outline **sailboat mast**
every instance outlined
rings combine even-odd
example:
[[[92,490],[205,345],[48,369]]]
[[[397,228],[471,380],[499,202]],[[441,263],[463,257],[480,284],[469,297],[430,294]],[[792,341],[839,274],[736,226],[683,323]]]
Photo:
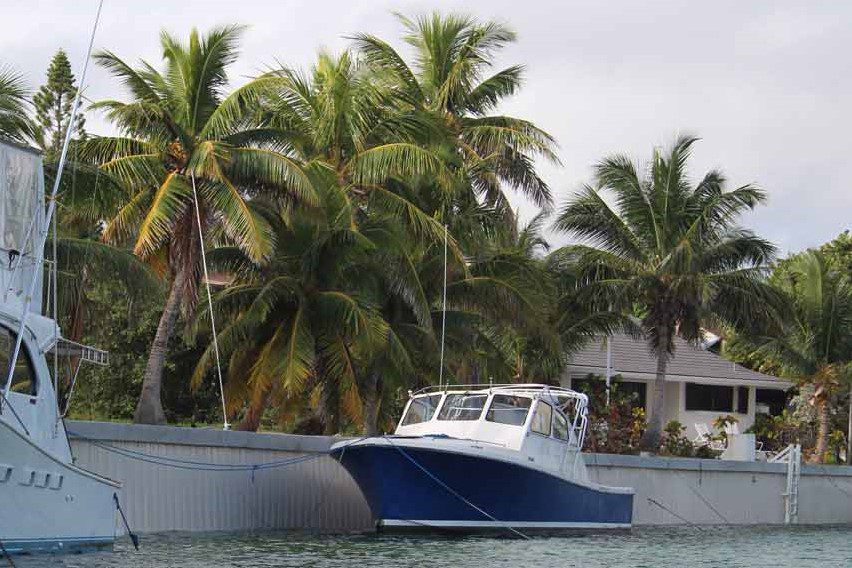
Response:
[[[44,223],[40,228],[38,242],[34,248],[36,258],[35,267],[43,266],[44,258],[44,250],[48,236],[49,229],[55,214],[57,193],[60,184],[75,121],[78,113],[94,41],[99,22],[104,0],[100,0],[90,38],[83,66],[80,83],[76,92],[57,169],[57,173],[49,199],[49,203]],[[31,307],[33,297],[40,270],[34,270],[24,300],[24,304],[18,328],[14,350],[12,354],[3,392],[9,392],[20,352],[26,320]]]

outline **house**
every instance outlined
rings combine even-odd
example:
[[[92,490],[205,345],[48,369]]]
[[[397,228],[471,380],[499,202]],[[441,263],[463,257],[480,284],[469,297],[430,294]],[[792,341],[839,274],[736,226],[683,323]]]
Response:
[[[710,351],[693,346],[676,336],[674,354],[667,367],[665,423],[675,419],[687,427],[686,435],[692,439],[697,435],[695,423],[711,424],[718,416],[730,414],[738,419],[741,432],[752,425],[758,412],[774,415],[780,414],[786,402],[786,392],[793,384],[772,376],[753,371],[727,360]],[[652,385],[655,380],[656,360],[650,352],[646,341],[623,334],[616,334],[608,338],[597,338],[569,358],[569,365],[560,380],[562,386],[576,389],[593,374],[595,380],[605,380],[609,358],[610,376],[620,376],[620,388],[630,390],[646,410],[650,412]]]

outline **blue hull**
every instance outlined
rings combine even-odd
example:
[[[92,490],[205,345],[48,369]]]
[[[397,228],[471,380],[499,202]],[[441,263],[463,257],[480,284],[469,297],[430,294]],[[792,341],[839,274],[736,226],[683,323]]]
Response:
[[[349,472],[361,489],[380,528],[431,529],[503,529],[507,526],[547,530],[629,529],[632,519],[633,494],[607,492],[570,482],[540,471],[497,460],[435,450],[406,447],[402,451],[395,447],[367,443],[334,450],[333,454]]]

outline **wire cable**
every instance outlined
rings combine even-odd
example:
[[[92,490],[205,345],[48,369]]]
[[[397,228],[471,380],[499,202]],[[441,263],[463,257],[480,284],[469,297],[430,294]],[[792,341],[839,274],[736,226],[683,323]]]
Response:
[[[448,227],[445,223],[444,228],[444,241],[443,274],[443,287],[442,310],[442,321],[441,340],[440,353],[439,376],[439,387],[443,386],[444,357],[445,349],[446,317],[447,295],[447,255],[448,233]]]
[[[104,0],[100,0],[90,38],[81,76],[80,84],[74,99],[67,129],[57,169],[57,173],[49,200],[49,205],[45,219],[45,226],[40,229],[39,242],[35,248],[36,260],[35,265],[40,268],[34,271],[24,301],[14,349],[5,383],[4,391],[8,393],[11,387],[15,368],[21,349],[25,325],[35,291],[44,258],[44,250],[47,239],[49,228],[56,210],[56,199],[73,131],[73,126],[77,116],[95,37],[99,23]]]
[[[307,462],[327,456],[331,454],[331,450],[274,461],[251,464],[225,464],[182,459],[145,453],[127,448],[123,448],[90,438],[81,435],[72,431],[67,431],[70,436],[84,441],[104,450],[133,460],[179,469],[202,471],[220,471],[224,472],[231,471],[235,472],[248,471],[253,472],[261,470],[280,468]],[[362,437],[350,441],[342,447],[344,452],[347,447],[362,441],[367,437]]]
[[[224,391],[219,348],[213,308],[212,296],[209,278],[200,212],[200,208],[197,195],[195,178],[193,173],[190,174],[192,185],[193,195],[200,245],[204,278],[207,295],[216,365],[223,413],[223,430],[230,430],[230,425],[228,422],[225,396]]]

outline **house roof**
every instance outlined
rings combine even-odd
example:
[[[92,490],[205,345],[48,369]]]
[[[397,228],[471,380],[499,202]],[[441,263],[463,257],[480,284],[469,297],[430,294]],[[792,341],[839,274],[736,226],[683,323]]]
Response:
[[[679,337],[675,337],[675,352],[667,367],[666,378],[671,381],[756,386],[765,388],[788,389],[792,384],[772,376],[754,371],[727,360],[712,352],[691,345]],[[650,352],[646,341],[623,334],[616,334],[611,337],[611,366],[613,375],[621,375],[625,378],[655,379],[656,361]],[[607,352],[604,338],[600,336],[569,357],[568,373],[572,376],[582,375],[591,373],[601,375],[606,374]]]

